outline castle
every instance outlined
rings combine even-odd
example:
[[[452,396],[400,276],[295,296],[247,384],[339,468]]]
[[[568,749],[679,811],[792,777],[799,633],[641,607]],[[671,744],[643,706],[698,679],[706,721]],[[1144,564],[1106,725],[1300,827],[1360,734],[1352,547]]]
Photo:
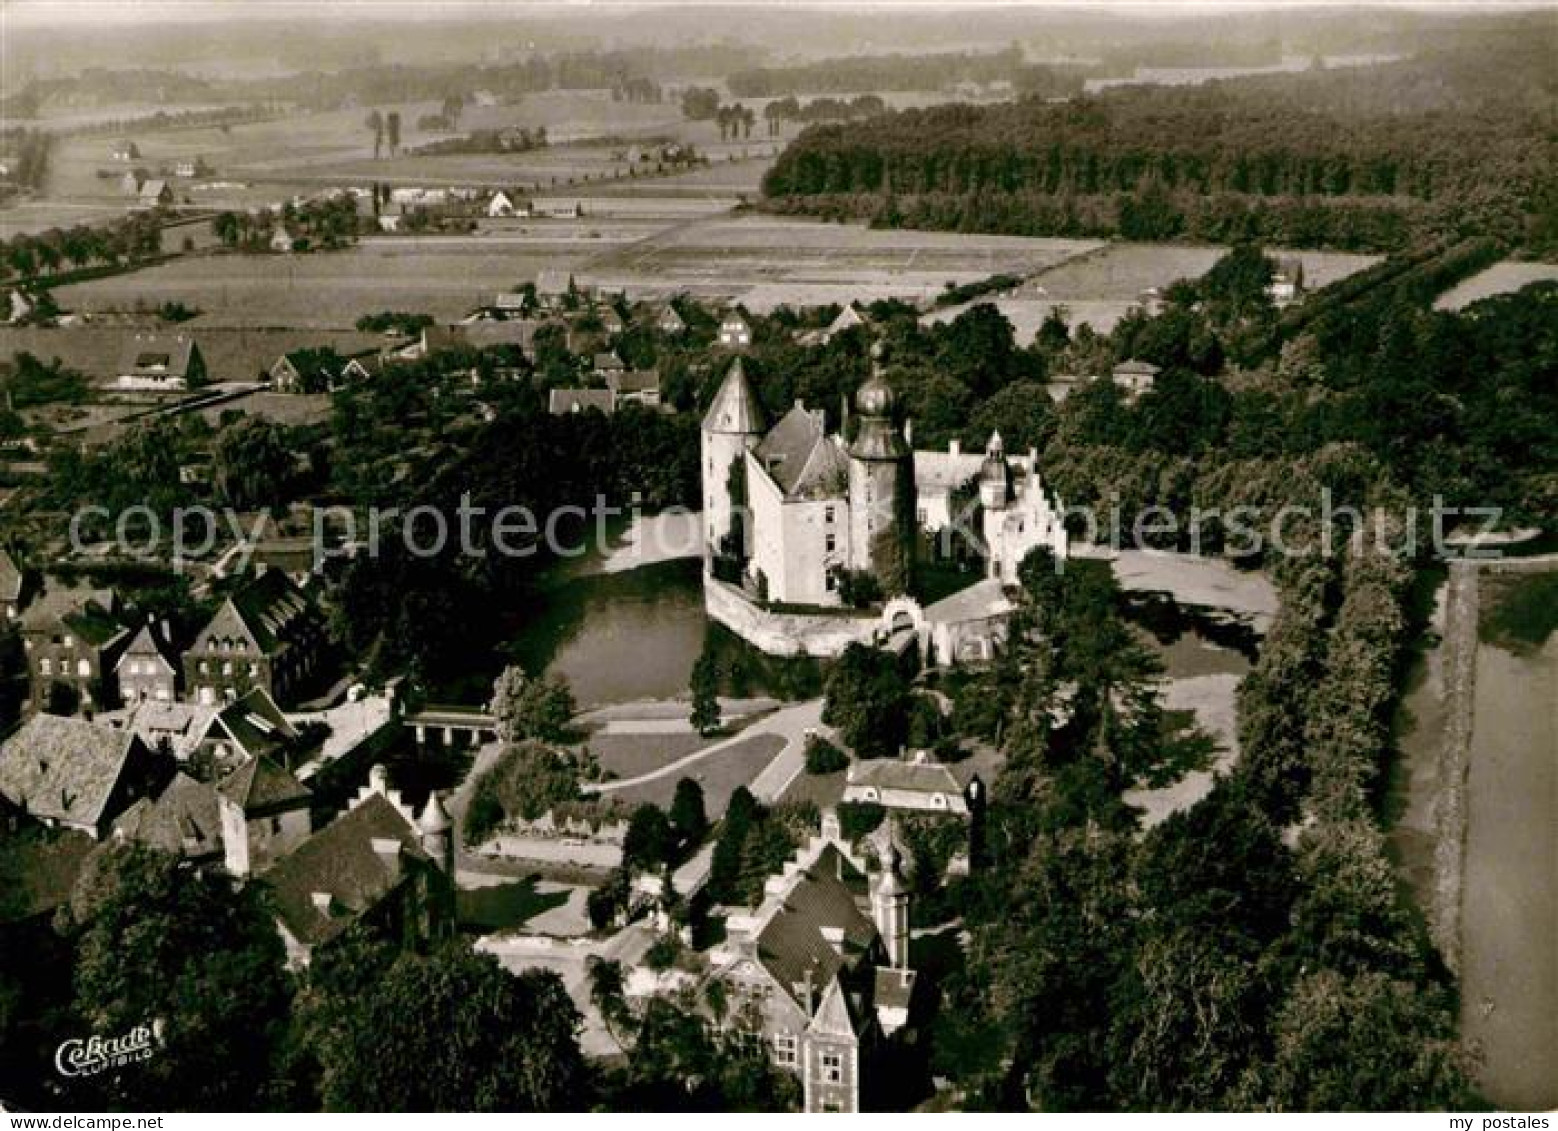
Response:
[[[739,358],[732,365],[702,422],[701,441],[706,569],[714,577],[732,563],[743,563],[741,577],[724,576],[764,604],[823,607],[846,605],[843,589],[851,577],[871,577],[886,597],[910,594],[914,560],[950,530],[960,531],[982,557],[985,578],[1005,587],[1016,583],[1018,566],[1030,550],[1043,545],[1063,559],[1068,551],[1061,504],[1044,488],[1035,453],[1009,458],[998,433],[992,434],[983,454],[963,452],[955,441],[944,451],[913,451],[906,429],[895,418],[896,396],[877,366],[852,400],[859,423],[852,440],[826,431],[824,414],[799,402],[771,428]]]

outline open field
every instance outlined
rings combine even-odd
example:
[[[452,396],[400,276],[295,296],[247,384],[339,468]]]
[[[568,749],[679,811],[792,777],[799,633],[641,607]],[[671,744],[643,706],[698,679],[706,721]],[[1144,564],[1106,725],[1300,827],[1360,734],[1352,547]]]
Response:
[[[948,281],[967,282],[1001,271],[1032,273],[1096,246],[1093,242],[895,230],[891,231],[797,219],[741,215],[675,228],[652,240],[600,257],[586,274],[591,282],[607,282],[647,291],[685,290],[692,293],[737,297],[753,310],[764,311],[781,304],[802,305],[893,297],[921,300],[940,292]]]
[[[1163,288],[1180,279],[1200,277],[1228,250],[1224,247],[1110,243],[1041,271],[1013,294],[989,300],[1012,322],[1019,343],[1030,341],[1052,309],[1063,305],[1073,328],[1085,323],[1107,334],[1131,307],[1138,304],[1147,290]],[[1379,257],[1316,251],[1273,251],[1274,255],[1295,256],[1303,262],[1307,286],[1313,290],[1374,264]],[[928,317],[938,322],[956,317],[966,306],[938,310]]]
[[[1504,261],[1494,265],[1455,286],[1440,296],[1435,303],[1436,310],[1458,311],[1475,302],[1495,295],[1514,292],[1536,282],[1558,279],[1558,264]]]
[[[538,243],[504,249],[496,240],[490,250],[473,240],[384,240],[366,241],[352,249],[334,253],[291,256],[213,256],[160,265],[138,272],[59,288],[55,295],[64,308],[78,310],[128,307],[141,297],[153,304],[180,299],[204,312],[188,329],[222,327],[350,328],[363,313],[391,309],[421,311],[445,321],[457,319],[496,292],[533,279],[542,268],[569,269],[588,257],[592,245],[547,245]]]
[[[644,804],[654,804],[663,808],[671,805],[677,783],[682,775],[697,781],[704,791],[706,809],[711,815],[724,813],[731,795],[739,786],[749,786],[785,746],[784,739],[774,734],[757,734],[732,744],[729,748],[689,767],[685,775],[668,774],[613,793],[611,797],[633,807]]]

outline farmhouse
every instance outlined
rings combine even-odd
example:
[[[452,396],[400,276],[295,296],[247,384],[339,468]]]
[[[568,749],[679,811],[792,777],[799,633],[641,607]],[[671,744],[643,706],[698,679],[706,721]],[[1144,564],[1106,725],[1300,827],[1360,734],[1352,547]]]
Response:
[[[282,354],[269,368],[268,375],[276,391],[286,393],[323,393],[333,388],[343,365],[342,359],[333,349],[306,348]]]
[[[174,199],[172,191],[165,180],[158,178],[146,179],[140,186],[138,200],[141,207],[152,208],[171,205]]]
[[[153,793],[160,777],[155,758],[136,735],[94,722],[41,713],[34,716],[0,748],[0,794],[11,806],[52,826],[76,830],[101,840],[114,819],[136,800]]]
[[[126,345],[121,356],[116,381],[118,388],[157,391],[182,391],[205,382],[206,372],[203,356],[193,339],[185,335],[136,334]]]
[[[138,145],[132,141],[125,140],[115,143],[110,150],[110,159],[117,162],[127,162],[141,159],[142,155]]]
[[[488,200],[485,210],[487,216],[492,218],[507,217],[528,217],[532,213],[529,202],[499,189]]]
[[[769,1055],[777,1066],[800,1075],[807,1112],[861,1111],[862,1078],[879,1048],[910,1023],[917,978],[909,963],[909,889],[901,874],[902,854],[890,821],[879,853],[884,866],[874,879],[841,833],[838,818],[832,811],[823,814],[822,831],[765,884],[763,901],[756,909],[728,917],[726,941],[711,952],[712,979],[725,983],[733,999],[755,1003]]]
[[[667,303],[656,312],[654,324],[659,331],[668,336],[676,336],[686,331],[686,323],[673,304]]]

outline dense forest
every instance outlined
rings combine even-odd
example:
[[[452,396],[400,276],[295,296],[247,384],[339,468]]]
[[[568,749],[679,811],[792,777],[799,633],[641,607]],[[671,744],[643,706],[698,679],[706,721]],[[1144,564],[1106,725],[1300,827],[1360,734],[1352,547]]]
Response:
[[[1030,99],[988,107],[953,105],[890,113],[864,122],[820,125],[802,132],[763,182],[771,207],[785,211],[868,217],[880,225],[1037,235],[1264,242],[1375,251],[1401,250],[1429,237],[1485,236],[1536,255],[1558,252],[1558,154],[1549,124],[1557,89],[1551,70],[1551,37],[1540,24],[1513,24],[1500,37],[1484,36],[1437,53],[1378,67],[1259,76],[1183,88],[1127,88],[1063,104]]]

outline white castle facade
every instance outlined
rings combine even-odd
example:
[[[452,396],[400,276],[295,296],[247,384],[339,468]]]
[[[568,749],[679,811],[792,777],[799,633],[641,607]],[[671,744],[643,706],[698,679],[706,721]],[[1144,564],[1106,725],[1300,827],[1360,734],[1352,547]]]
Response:
[[[983,560],[986,579],[1004,587],[1016,584],[1018,567],[1029,551],[1042,545],[1063,559],[1069,551],[1061,504],[1042,484],[1035,452],[1009,458],[998,433],[991,436],[984,453],[963,453],[955,442],[945,451],[914,451],[894,418],[895,394],[878,371],[859,388],[853,401],[859,424],[852,441],[826,431],[824,414],[799,402],[771,428],[739,358],[732,365],[702,423],[701,442],[706,566],[712,573],[716,560],[745,561],[741,587],[765,603],[826,608],[844,604],[841,590],[850,574],[874,576],[885,597],[904,595],[915,555],[952,528],[964,532]]]

